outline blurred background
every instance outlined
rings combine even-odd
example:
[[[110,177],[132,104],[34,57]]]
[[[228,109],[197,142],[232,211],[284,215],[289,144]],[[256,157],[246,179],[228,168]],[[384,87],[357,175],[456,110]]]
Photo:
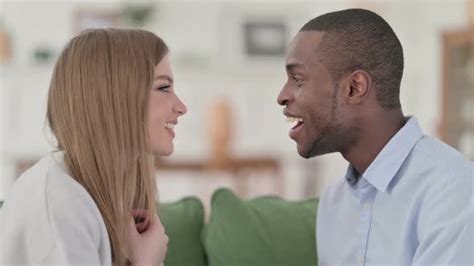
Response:
[[[230,187],[243,197],[271,194],[294,200],[318,196],[327,185],[344,174],[347,164],[338,153],[306,160],[298,156],[295,143],[287,136],[290,125],[282,114],[282,108],[276,104],[276,98],[286,78],[284,66],[286,47],[302,25],[311,19],[326,12],[355,7],[367,8],[383,16],[395,30],[404,47],[405,68],[401,91],[401,100],[405,115],[415,115],[426,133],[442,139],[473,160],[474,116],[474,2],[466,0],[427,0],[359,1],[353,0],[311,1],[99,1],[1,1],[0,10],[0,141],[0,201],[6,198],[16,177],[38,159],[50,152],[52,142],[45,125],[46,98],[53,66],[58,55],[68,40],[82,30],[91,27],[122,27],[147,29],[162,37],[171,49],[171,59],[177,93],[187,105],[188,111],[176,127],[175,152],[171,157],[156,161],[159,192],[161,201],[172,201],[190,195],[199,196],[207,205],[214,190],[219,187]]]

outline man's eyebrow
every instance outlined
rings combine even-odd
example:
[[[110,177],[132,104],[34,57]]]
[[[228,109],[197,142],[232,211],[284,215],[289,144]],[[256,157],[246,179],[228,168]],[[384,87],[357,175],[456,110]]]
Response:
[[[292,71],[296,69],[302,69],[305,67],[302,64],[298,63],[290,63],[286,64],[286,70],[288,71]]]
[[[158,75],[160,76],[156,76],[155,75],[154,80],[163,79],[167,80],[171,83],[173,83],[173,80],[170,76],[166,75]]]

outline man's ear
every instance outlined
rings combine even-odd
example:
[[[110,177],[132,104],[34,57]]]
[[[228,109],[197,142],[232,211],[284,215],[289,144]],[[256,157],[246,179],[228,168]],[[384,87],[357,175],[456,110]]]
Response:
[[[366,71],[360,70],[356,70],[348,75],[344,80],[342,85],[344,89],[343,91],[344,95],[343,96],[346,102],[351,105],[357,105],[362,103],[366,99],[370,92],[372,85],[372,80],[370,76]]]

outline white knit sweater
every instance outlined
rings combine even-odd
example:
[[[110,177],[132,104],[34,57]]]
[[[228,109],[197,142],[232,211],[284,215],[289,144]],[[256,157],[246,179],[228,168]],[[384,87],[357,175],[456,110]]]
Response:
[[[0,265],[111,265],[111,250],[107,231],[102,217],[95,203],[86,190],[65,171],[63,153],[53,153],[41,160],[17,179],[3,207],[1,229],[1,248]]]

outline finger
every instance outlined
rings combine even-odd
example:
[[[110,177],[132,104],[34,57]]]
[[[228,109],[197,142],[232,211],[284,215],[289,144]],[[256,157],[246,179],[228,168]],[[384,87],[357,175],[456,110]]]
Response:
[[[154,215],[152,219],[148,220],[148,230],[159,230],[161,232],[165,232],[165,229],[163,225],[158,217],[159,216]]]
[[[144,223],[139,223],[135,224],[135,226],[138,232],[141,233],[142,233],[148,229],[148,223],[146,223],[142,222]]]
[[[130,216],[129,223],[129,234],[132,236],[136,236],[138,234],[138,230],[137,229],[133,218],[131,217]]]
[[[133,209],[131,213],[134,218],[134,220],[136,224],[140,223],[144,223],[148,225],[149,221],[148,223],[148,212],[147,210],[139,209]]]
[[[150,222],[156,224],[160,226],[163,226],[161,221],[158,215],[155,214],[152,218]]]
[[[134,217],[147,218],[148,216],[148,210],[144,209],[134,209],[131,211],[131,215]]]

